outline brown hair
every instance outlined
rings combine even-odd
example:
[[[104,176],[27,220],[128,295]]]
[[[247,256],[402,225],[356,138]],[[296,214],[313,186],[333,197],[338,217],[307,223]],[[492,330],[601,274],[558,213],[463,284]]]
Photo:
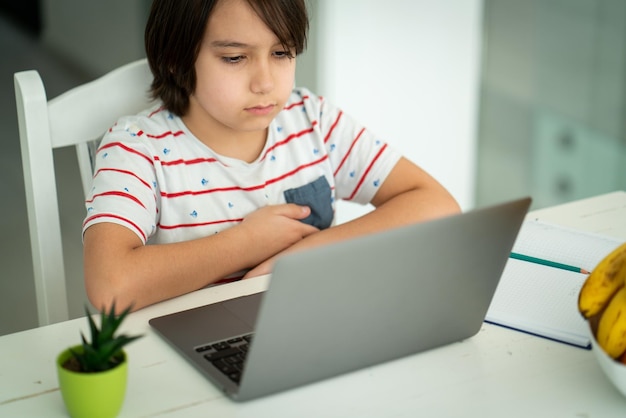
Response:
[[[161,100],[167,109],[178,116],[182,116],[188,111],[189,97],[195,89],[196,83],[195,64],[210,14],[219,0],[153,0],[145,31],[145,46],[148,62],[154,77],[150,92],[153,98]],[[308,26],[308,16],[304,0],[246,0],[251,7],[278,38],[285,47],[295,49],[297,55],[302,53],[306,46]]]

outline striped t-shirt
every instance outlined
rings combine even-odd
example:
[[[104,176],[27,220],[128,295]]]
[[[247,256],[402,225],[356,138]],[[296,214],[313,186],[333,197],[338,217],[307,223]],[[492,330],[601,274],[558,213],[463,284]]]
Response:
[[[312,185],[331,190],[313,199],[326,199],[332,218],[336,199],[344,199],[361,203],[368,203],[400,157],[396,152],[339,109],[305,89],[295,89],[285,107],[270,124],[265,148],[254,162],[249,163],[217,154],[197,139],[186,127],[181,119],[161,107],[149,109],[138,115],[121,118],[105,135],[96,155],[93,187],[86,201],[87,214],[82,231],[99,222],[112,222],[129,228],[144,242],[165,243],[178,242],[215,234],[242,221],[245,216],[263,206],[286,203],[286,195],[303,194],[307,196]]]

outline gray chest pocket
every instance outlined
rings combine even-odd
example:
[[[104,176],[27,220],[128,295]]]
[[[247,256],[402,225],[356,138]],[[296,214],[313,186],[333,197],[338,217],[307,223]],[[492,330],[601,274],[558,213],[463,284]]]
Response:
[[[311,211],[310,215],[301,221],[305,223],[316,227],[320,229],[326,229],[332,224],[333,216],[331,189],[329,184],[325,176],[321,176],[313,182],[300,187],[291,189],[284,191],[284,195],[287,203],[292,203],[310,207]]]

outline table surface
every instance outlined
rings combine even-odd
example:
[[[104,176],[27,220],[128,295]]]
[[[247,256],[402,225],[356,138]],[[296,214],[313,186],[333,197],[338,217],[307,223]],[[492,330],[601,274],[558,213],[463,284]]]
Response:
[[[227,398],[150,329],[148,320],[153,317],[264,290],[270,281],[268,275],[258,278],[205,289],[140,310],[129,315],[121,331],[131,334],[141,333],[145,336],[126,347],[129,358],[129,379],[125,402],[120,417],[403,417],[427,416],[450,417],[626,417],[626,398],[618,392],[604,375],[591,352],[485,323],[475,336],[463,341],[246,403],[235,403]],[[87,321],[81,318],[0,337],[0,417],[67,417],[58,387],[55,366],[55,356],[68,346],[78,343],[80,332],[87,332]],[[626,239],[619,226],[625,219],[626,193],[619,192],[531,213],[529,217],[558,221],[577,212],[595,213],[609,207],[617,207],[598,217],[604,221],[583,226],[590,231],[599,223],[606,229],[606,217],[613,217],[618,227],[609,233]],[[569,226],[579,226],[584,223],[572,221]]]

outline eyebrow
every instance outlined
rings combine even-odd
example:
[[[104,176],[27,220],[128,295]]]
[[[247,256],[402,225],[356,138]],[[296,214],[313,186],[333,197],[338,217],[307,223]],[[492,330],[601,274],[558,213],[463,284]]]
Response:
[[[255,48],[255,45],[236,41],[224,40],[215,40],[210,43],[212,48]],[[279,41],[272,47],[276,47],[282,45]]]
[[[211,42],[211,46],[215,48],[243,48],[250,47],[250,45],[245,43],[234,41],[222,40],[219,40]]]

